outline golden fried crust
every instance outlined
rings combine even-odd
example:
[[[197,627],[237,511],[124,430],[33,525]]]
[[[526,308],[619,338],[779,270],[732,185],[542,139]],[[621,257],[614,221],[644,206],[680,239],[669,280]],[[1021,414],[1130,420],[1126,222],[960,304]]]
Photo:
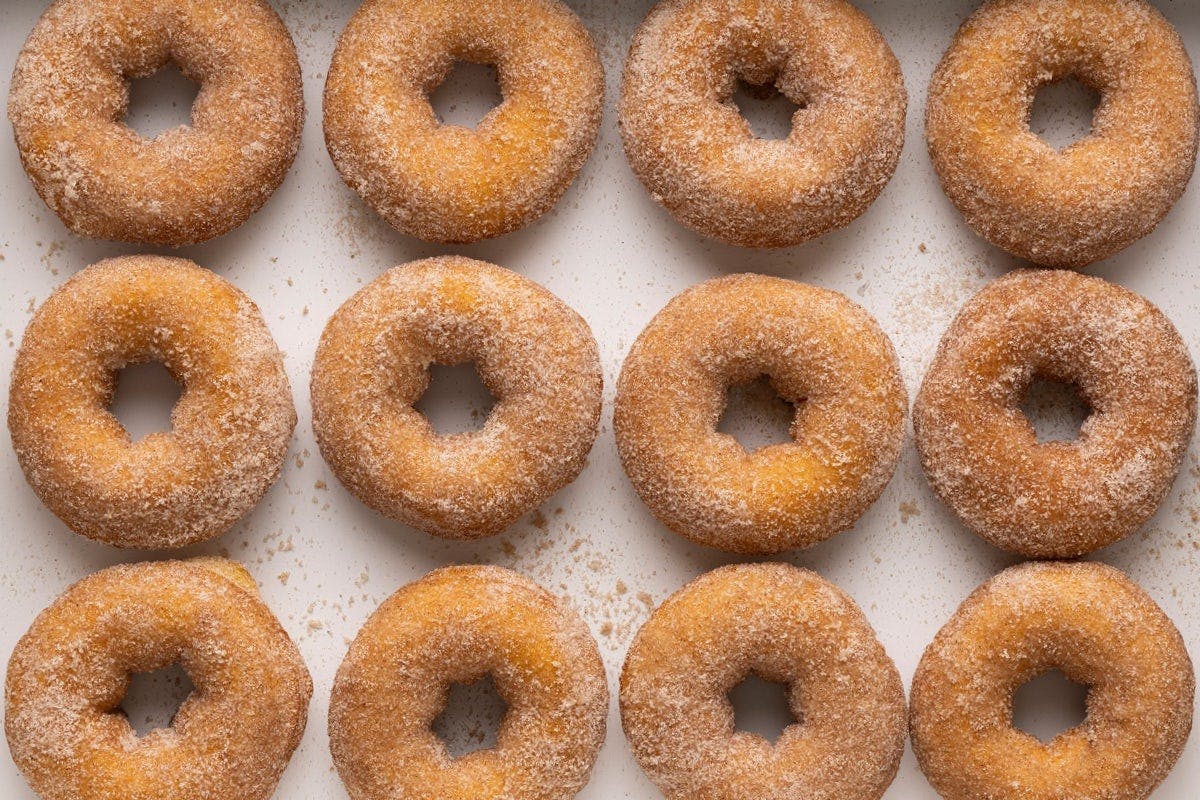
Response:
[[[926,135],[930,153],[945,190],[970,226],[994,245],[1041,265],[1078,268],[1112,255],[1153,230],[1183,192],[1194,168],[1200,124],[1196,88],[1190,59],[1178,34],[1154,7],[1142,0],[994,0],[986,3],[962,25],[932,78],[926,110]],[[1034,97],[1041,86],[1070,76],[1101,94],[1090,135],[1058,151],[1033,133],[1028,125]]]
[[[352,800],[568,800],[585,786],[605,734],[608,692],[601,656],[583,621],[566,604],[519,574],[495,566],[441,568],[395,593],[370,618],[358,634],[336,675],[330,705],[330,741],[334,762]],[[446,707],[450,683],[469,682],[489,673],[508,708],[499,729],[496,747],[452,759],[430,725]]]
[[[972,530],[999,547],[1034,558],[1076,557],[1124,538],[1151,517],[1172,485],[1196,423],[1198,379],[1186,345],[1170,321],[1149,301],[1112,283],[1067,271],[1017,271],[995,281],[968,302],[945,335],[914,404],[913,419],[917,445],[927,477],[939,495]],[[1021,406],[1026,390],[1037,377],[1076,385],[1092,411],[1075,441],[1040,443]]]
[[[790,247],[847,224],[863,213],[892,177],[902,149],[907,97],[899,64],[883,37],[866,16],[844,0],[663,0],[650,13],[635,35],[624,71],[620,108],[621,133],[630,165],[651,194],[683,224],[704,235],[737,245],[757,247]],[[731,99],[737,78],[759,85],[772,84],[799,106],[790,135],[781,141],[757,139]]]
[[[497,266],[465,258],[445,257],[415,262],[392,269],[353,296],[331,318],[321,338],[313,367],[311,384],[314,431],[323,456],[341,482],[360,499],[383,514],[433,534],[449,538],[476,538],[497,533],[577,477],[597,434],[601,403],[602,378],[597,345],[584,319],[539,285]],[[481,430],[440,436],[414,406],[429,385],[429,364],[454,364],[472,361],[496,402]]]
[[[146,256],[114,258],[84,269],[53,293],[32,319],[16,356],[10,392],[8,422],[19,463],[37,496],[76,533],[116,546],[160,549],[182,546],[221,535],[262,497],[280,472],[296,421],[290,388],[279,351],[256,305],[233,285],[187,260]],[[161,361],[185,390],[172,412],[172,429],[134,441],[110,412],[117,372],[125,365],[150,360]]]
[[[894,471],[902,440],[907,399],[893,346],[875,321],[860,307],[838,293],[783,279],[746,274],[708,281],[674,298],[641,333],[624,363],[617,389],[614,424],[621,460],[634,487],[656,517],[675,532],[697,542],[735,552],[768,553],[812,545],[852,526],[881,492]],[[725,406],[728,386],[766,374],[781,397],[798,406],[791,430],[792,441],[747,452],[734,438],[716,430]]]
[[[21,52],[13,77],[8,107],[22,161],[40,196],[73,232],[92,237],[179,247],[211,239],[239,226],[268,199],[282,181],[298,150],[304,113],[301,74],[294,45],[282,21],[264,0],[56,0],[41,18]],[[149,76],[171,60],[200,87],[189,126],[176,127],[148,141],[122,123],[129,101],[129,79]]]
[[[76,583],[38,617],[14,650],[7,672],[5,728],[13,760],[42,800],[264,800],[271,795],[304,730],[313,685],[297,649],[258,595],[253,581],[241,566],[219,558],[115,566]],[[119,707],[132,673],[159,670],[178,661],[196,687],[169,726],[138,737]]]
[[[1195,686],[1192,665],[1179,632],[1150,597],[1118,570],[1096,563],[1028,563],[1005,570],[973,593],[938,634],[920,662],[913,681],[910,720],[913,748],[927,777],[944,800],[1145,800],[1169,772],[1183,749],[1190,730]],[[1089,688],[1086,721],[1044,743],[1012,726],[1013,695],[1022,684],[1053,668]]]
[[[862,613],[848,596],[813,572],[781,564],[729,565],[701,576],[671,596],[639,631],[631,647],[621,677],[621,709],[624,728],[637,762],[669,800],[877,800],[892,782],[904,749],[905,703],[901,678]],[[727,693],[751,673],[788,686],[789,705],[800,723],[788,726],[773,745],[755,734],[737,731]]]
[[[552,208],[573,180],[592,151],[602,113],[605,75],[594,45],[582,22],[560,0],[366,0],[350,21],[338,42],[326,84],[324,110],[325,137],[330,154],[345,182],[396,229],[432,242],[471,242],[508,233],[528,224]],[[473,129],[439,123],[427,96],[444,80],[456,60],[495,64],[504,100]]]

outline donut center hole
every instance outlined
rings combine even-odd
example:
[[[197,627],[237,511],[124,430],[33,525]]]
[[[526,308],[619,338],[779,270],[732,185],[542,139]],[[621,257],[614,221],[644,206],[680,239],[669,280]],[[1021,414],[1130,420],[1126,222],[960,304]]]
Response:
[[[491,676],[487,675],[471,682],[451,684],[445,708],[432,724],[432,730],[440,738],[449,754],[456,759],[475,751],[491,749],[497,746],[499,729],[508,706],[498,692]]]
[[[1074,682],[1057,670],[1050,670],[1036,677],[1019,687],[1014,696],[1012,723],[1014,727],[1044,742],[1050,742],[1059,735],[1082,724],[1086,718],[1087,687]]]
[[[181,397],[183,388],[160,362],[147,362],[127,366],[118,372],[110,412],[128,433],[132,442],[137,442],[150,434],[171,431],[173,409]]]
[[[170,727],[182,705],[194,691],[194,685],[182,665],[176,663],[166,668],[131,675],[128,687],[118,709],[127,719],[137,736],[142,737],[157,729]]]
[[[1062,441],[1068,442],[1078,440],[1083,426],[1092,413],[1092,409],[1075,384],[1037,377],[1026,390],[1021,409],[1033,427],[1039,443]]]
[[[791,429],[797,413],[797,406],[783,399],[771,384],[768,377],[760,376],[749,381],[733,384],[727,390],[725,409],[719,421],[717,431],[733,437],[748,453],[772,445],[791,442]]]
[[[1040,86],[1035,95],[1030,112],[1029,129],[1054,149],[1061,150],[1091,134],[1096,111],[1100,103],[1100,94],[1072,76]]]
[[[786,729],[792,725],[803,723],[793,712],[788,701],[787,685],[767,680],[756,674],[752,673],[728,692],[727,697],[734,713],[735,730],[756,735],[772,743],[776,742]]]
[[[192,125],[192,109],[200,89],[199,85],[187,78],[174,63],[169,63],[149,77],[133,79],[129,85],[129,98],[124,123],[145,139],[153,139],[167,131]]]
[[[504,101],[495,66],[459,60],[455,63],[444,80],[429,93],[429,101],[440,124],[475,129],[486,116]]]
[[[474,364],[465,363],[453,365],[431,364],[429,386],[413,408],[424,415],[438,435],[445,436],[474,431],[482,428],[495,403],[495,399],[483,383]]]
[[[781,92],[774,83],[755,84],[739,77],[735,82],[731,101],[750,128],[756,138],[766,140],[786,140],[793,130],[795,113],[806,106],[802,103],[798,104]]]

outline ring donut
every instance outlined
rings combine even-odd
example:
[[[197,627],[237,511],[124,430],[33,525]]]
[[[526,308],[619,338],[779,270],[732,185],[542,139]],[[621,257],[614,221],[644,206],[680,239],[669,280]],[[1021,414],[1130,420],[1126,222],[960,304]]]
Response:
[[[651,195],[684,225],[718,241],[749,247],[784,247],[798,244],[854,221],[875,200],[894,173],[903,144],[907,96],[899,64],[880,32],[865,15],[844,0],[663,0],[652,10],[635,35],[625,67],[619,108],[622,139],[632,168]],[[758,140],[732,99],[738,79],[757,87],[773,87],[798,106],[790,133],[785,140]]]
[[[202,559],[121,565],[102,570],[75,584],[39,616],[17,645],[8,664],[5,700],[5,728],[12,758],[41,800],[257,800],[270,797],[303,733],[313,684],[297,649],[260,597],[252,577],[238,564],[222,559]],[[139,738],[120,707],[131,674],[158,670],[179,662],[196,688],[180,707],[169,728],[153,730]]]
[[[1079,268],[1109,256],[1151,232],[1182,194],[1194,169],[1200,126],[1195,80],[1190,60],[1179,34],[1151,4],[1138,0],[990,0],[965,21],[933,75],[926,108],[926,134],[929,150],[945,191],[972,229],[997,247],[1041,265]],[[1072,76],[1101,95],[1089,135],[1060,151],[1030,131],[1029,119],[1038,88]]]
[[[913,679],[910,716],[913,749],[927,778],[944,800],[1028,800],[1032,798],[1104,798],[1108,800],[1145,800],[1168,773],[1183,750],[1191,728],[1195,684],[1191,662],[1178,630],[1148,595],[1118,570],[1096,563],[1028,563],[1007,569],[977,589],[962,605],[924,653]],[[1045,743],[1012,726],[1014,694],[1020,686],[1048,670],[1059,670],[1069,679],[1088,688],[1086,720]]]
[[[998,547],[1032,558],[1077,557],[1124,538],[1151,517],[1171,487],[1192,434],[1197,414],[1197,376],[1186,345],[1171,322],[1149,301],[1112,283],[1068,271],[1017,271],[995,281],[968,302],[944,336],[912,409],[916,442],[926,474],[937,493],[969,528]],[[1039,442],[1033,426],[1021,410],[1022,400],[1036,377],[1075,385],[1092,410],[1075,441]]]
[[[620,698],[622,722],[636,760],[668,800],[878,800],[894,779],[905,745],[905,699],[900,676],[862,612],[846,594],[814,573],[783,564],[730,565],[702,575],[671,596],[638,631],[623,667]],[[755,734],[737,731],[727,693],[750,674],[788,686],[788,704],[798,723],[788,726],[773,744]]]
[[[380,513],[426,532],[448,538],[477,538],[498,533],[574,479],[582,469],[598,430],[602,382],[597,346],[585,321],[575,312],[539,285],[497,266],[465,258],[442,257],[395,267],[354,295],[332,316],[321,338],[312,370],[313,425],[318,445],[331,470],[354,495]],[[440,437],[414,405],[429,386],[429,365],[474,362],[483,383],[497,402],[480,430]]]
[[[172,246],[200,243],[235,229],[264,204],[281,183],[297,154],[304,114],[301,74],[295,47],[282,21],[265,0],[55,0],[39,21],[20,54],[12,80],[8,108],[23,165],[40,196],[73,232],[89,237]],[[201,88],[191,110],[191,122],[146,140],[122,122],[129,105],[129,81],[153,74],[170,61]]]
[[[8,423],[19,463],[37,496],[76,533],[114,546],[155,549],[180,547],[220,535],[254,506],[279,475],[297,419],[279,351],[256,305],[233,285],[187,260],[149,256],[107,259],[81,271],[52,294],[30,321],[17,354],[10,389]],[[136,443],[109,410],[120,368],[145,361],[160,361],[184,389],[171,414],[172,430],[150,434]]]
[[[336,675],[329,707],[330,752],[351,800],[390,800],[401,797],[446,800],[570,800],[587,782],[605,734],[608,690],[600,654],[583,621],[564,603],[523,576],[499,567],[467,566],[441,568],[397,592],[375,611],[358,633]],[[430,726],[445,708],[451,683],[468,683],[491,673],[497,692],[508,706],[494,747],[453,758]]]
[[[676,296],[641,333],[624,363],[617,388],[614,425],[621,460],[633,486],[655,516],[674,532],[702,544],[740,553],[768,553],[816,544],[853,525],[880,494],[894,471],[903,437],[907,399],[893,345],[865,310],[838,293],[783,279],[747,274],[711,280]],[[729,387],[766,374],[781,398],[797,406],[790,441],[747,452],[733,437],[717,431]]]
[[[365,0],[338,40],[326,85],[324,126],[328,151],[345,182],[396,229],[429,242],[471,242],[505,234],[524,227],[551,209],[574,179],[594,147],[601,117],[604,93],[604,71],[589,33],[575,14],[560,0]],[[472,129],[440,124],[428,97],[445,79],[457,60],[495,65],[504,100]]]

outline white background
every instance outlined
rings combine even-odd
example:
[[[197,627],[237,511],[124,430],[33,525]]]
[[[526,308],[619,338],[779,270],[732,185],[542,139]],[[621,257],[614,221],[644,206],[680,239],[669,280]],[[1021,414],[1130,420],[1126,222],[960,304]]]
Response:
[[[296,1],[277,6],[296,39],[305,74],[308,115],[302,150],[288,179],[269,205],[240,229],[214,242],[179,252],[237,284],[258,302],[286,357],[300,421],[285,472],[258,508],[221,539],[181,554],[225,553],[244,561],[302,651],[316,682],[307,733],[279,788],[280,799],[345,797],[328,755],[325,717],[332,675],[366,615],[396,588],[443,564],[485,562],[509,566],[570,598],[597,637],[613,687],[630,638],[655,604],[692,577],[733,558],[684,542],[656,523],[633,493],[618,464],[610,423],[612,391],[623,356],[640,330],[671,296],[700,281],[741,270],[769,273],[840,290],[874,313],[898,349],[909,392],[914,395],[941,333],[970,294],[1017,263],[967,230],[941,192],[923,145],[921,123],[927,80],[952,33],[974,3],[883,0],[863,4],[902,60],[910,96],[907,144],[895,178],[869,212],[848,228],[789,251],[754,252],[711,243],[682,228],[650,201],[625,164],[613,113],[621,62],[634,29],[651,5],[644,0],[577,0],[572,4],[594,34],[608,69],[609,98],[596,152],[556,210],[535,225],[496,241],[456,249],[427,245],[394,232],[343,186],[327,156],[321,133],[320,93],[336,35],[355,8],[353,0]],[[394,264],[451,251],[507,266],[543,284],[585,316],[599,340],[606,378],[605,415],[588,467],[579,480],[499,537],[483,543],[445,543],[377,516],[340,488],[319,457],[310,428],[308,372],[323,322],[350,294]],[[893,482],[855,529],[787,560],[816,570],[848,591],[861,604],[908,684],[923,648],[973,587],[1014,560],[985,544],[960,526],[930,493],[909,440]],[[121,552],[76,536],[37,502],[7,445],[0,447],[0,526],[2,532],[0,656],[6,657],[35,615],[70,583],[108,564],[175,554]],[[32,310],[71,274],[104,256],[141,251],[137,247],[80,240],[69,233],[31,190],[9,137],[1,137],[0,167],[4,201],[0,214],[0,395],[6,399],[12,360]],[[1183,632],[1194,654],[1200,641],[1197,520],[1200,516],[1200,454],[1193,446],[1173,492],[1143,531],[1095,556],[1125,570],[1154,596]],[[1195,254],[1200,243],[1200,205],[1194,185],[1157,232],[1090,271],[1150,297],[1181,328],[1194,354],[1200,351]],[[583,798],[659,797],[629,756],[613,699],[607,742]],[[43,0],[10,0],[0,7],[0,95],[22,41],[44,6]],[[122,418],[144,426],[169,407],[161,385],[145,367],[122,383]],[[187,96],[169,79],[138,93],[140,115],[173,124],[186,120]],[[1060,135],[1087,127],[1081,92],[1052,91],[1043,121]],[[1200,780],[1200,741],[1197,736],[1156,798],[1183,800]],[[437,382],[438,420],[469,414],[475,396],[457,374]],[[453,78],[438,107],[482,111],[488,91],[482,82]],[[1200,7],[1176,1],[1159,5],[1200,54]],[[933,798],[910,753],[887,798]],[[0,756],[0,798],[33,798],[9,759]],[[735,417],[736,428],[762,436],[764,409],[752,403]],[[1048,687],[1042,724],[1071,710]],[[457,728],[471,727],[478,711],[457,716]],[[161,684],[148,703],[165,704]]]

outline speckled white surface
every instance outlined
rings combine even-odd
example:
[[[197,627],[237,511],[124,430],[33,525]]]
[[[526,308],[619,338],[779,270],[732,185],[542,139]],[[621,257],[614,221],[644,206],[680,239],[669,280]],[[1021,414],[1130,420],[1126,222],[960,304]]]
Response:
[[[572,599],[601,643],[613,688],[628,641],[654,604],[698,573],[735,559],[679,540],[655,523],[621,473],[611,432],[611,394],[623,355],[646,322],[673,294],[710,277],[746,270],[788,277],[843,291],[873,313],[896,344],[910,393],[914,394],[940,335],[960,305],[983,284],[1017,264],[967,230],[941,192],[920,136],[926,82],[954,29],[974,4],[962,1],[879,0],[861,5],[887,36],[903,65],[910,95],[907,143],[896,177],[864,218],[807,246],[779,252],[753,252],[711,243],[685,230],[652,203],[625,163],[612,110],[625,48],[650,4],[644,0],[574,0],[571,4],[593,31],[608,69],[610,95],[597,151],[556,211],[528,229],[489,243],[445,250],[394,233],[343,186],[325,152],[320,126],[320,93],[335,37],[356,5],[352,0],[296,0],[278,7],[297,40],[307,85],[308,119],[298,163],[273,201],[242,228],[217,241],[180,252],[234,282],[258,302],[286,355],[300,420],[286,472],[258,508],[226,535],[186,554],[225,552],[245,562],[302,650],[316,684],[307,733],[280,787],[277,797],[298,800],[345,797],[328,755],[325,719],[332,675],[365,616],[397,587],[442,564],[480,561],[512,567]],[[605,370],[606,404],[600,436],[582,477],[501,537],[478,544],[444,543],[376,516],[338,486],[316,451],[309,422],[308,370],[324,321],[353,291],[396,263],[448,251],[506,265],[545,285],[584,315],[597,334]],[[1013,560],[965,531],[934,498],[921,473],[910,438],[894,481],[854,530],[787,560],[815,569],[850,593],[861,605],[908,683],[923,648],[970,590]],[[7,443],[0,447],[0,501],[5,539],[0,567],[0,655],[5,659],[36,613],[73,581],[110,563],[168,554],[119,552],[75,536],[36,501]],[[75,239],[42,204],[25,178],[9,136],[0,143],[0,180],[7,191],[0,215],[0,391],[6,399],[12,360],[31,311],[68,276],[96,259],[138,249]],[[1119,567],[1145,587],[1179,626],[1195,656],[1200,645],[1200,448],[1194,443],[1174,491],[1144,531],[1094,556]],[[1200,249],[1200,197],[1194,185],[1156,233],[1090,271],[1142,293],[1159,305],[1182,331],[1194,355],[1200,353],[1200,286],[1194,256]],[[607,743],[583,798],[657,798],[629,755],[613,702]],[[40,0],[8,0],[0,10],[1,90],[25,36],[45,4]],[[1200,737],[1194,739],[1156,799],[1186,800],[1200,781]],[[1194,53],[1200,53],[1200,6],[1180,0],[1159,3]],[[935,798],[910,755],[906,757],[888,800]],[[0,797],[33,798],[8,757],[0,757]]]

